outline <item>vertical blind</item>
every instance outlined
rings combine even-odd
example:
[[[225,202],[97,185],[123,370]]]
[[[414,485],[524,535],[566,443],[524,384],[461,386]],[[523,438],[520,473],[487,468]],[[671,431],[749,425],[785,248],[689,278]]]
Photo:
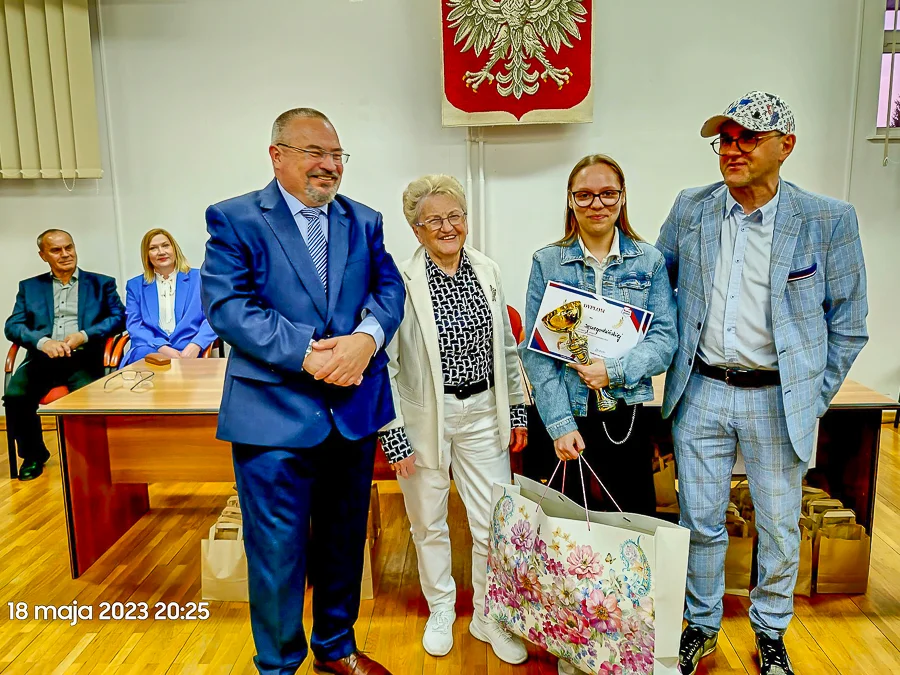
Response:
[[[88,7],[88,0],[0,0],[0,175],[5,178],[101,178],[102,174],[100,159]]]

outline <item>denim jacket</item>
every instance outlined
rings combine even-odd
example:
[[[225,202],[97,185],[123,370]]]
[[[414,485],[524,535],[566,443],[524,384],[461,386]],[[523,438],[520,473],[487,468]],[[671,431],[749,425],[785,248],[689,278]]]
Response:
[[[649,310],[655,315],[643,341],[624,357],[605,359],[611,395],[630,404],[653,400],[652,376],[665,372],[670,365],[678,344],[675,302],[662,254],[650,244],[636,241],[619,231],[620,255],[613,258],[603,274],[601,295]],[[538,410],[550,436],[555,439],[578,429],[574,417],[587,415],[587,407],[593,395],[576,371],[560,361],[527,349],[527,339],[520,347],[520,352]],[[594,270],[585,261],[581,244],[576,240],[569,244],[553,244],[534,253],[526,300],[526,335],[530,335],[536,321],[539,307],[548,281],[552,280],[593,292],[597,290]]]

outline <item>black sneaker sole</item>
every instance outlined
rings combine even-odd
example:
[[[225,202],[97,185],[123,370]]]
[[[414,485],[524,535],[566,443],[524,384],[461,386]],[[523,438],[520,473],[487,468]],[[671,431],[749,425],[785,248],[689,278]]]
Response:
[[[717,648],[717,641],[712,647],[702,652],[699,657],[697,663],[691,671],[684,671],[680,670],[680,664],[679,667],[679,671],[683,675],[694,675],[698,669],[700,661],[714,652]]]

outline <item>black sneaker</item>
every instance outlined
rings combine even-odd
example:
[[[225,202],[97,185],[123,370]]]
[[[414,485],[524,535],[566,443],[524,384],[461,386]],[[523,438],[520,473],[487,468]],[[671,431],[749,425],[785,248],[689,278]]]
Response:
[[[682,633],[679,652],[679,670],[682,675],[694,675],[701,659],[710,654],[716,649],[718,633],[710,635],[698,627],[689,625]]]
[[[757,649],[759,654],[761,675],[795,675],[782,638],[773,639],[761,634],[756,634]]]

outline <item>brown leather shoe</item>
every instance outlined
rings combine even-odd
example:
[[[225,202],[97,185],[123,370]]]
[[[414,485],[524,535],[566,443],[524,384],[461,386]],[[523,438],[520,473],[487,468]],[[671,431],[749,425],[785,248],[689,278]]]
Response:
[[[326,662],[315,660],[313,666],[314,671],[318,673],[328,673],[336,675],[392,675],[387,669],[360,652],[357,651],[339,660]]]

